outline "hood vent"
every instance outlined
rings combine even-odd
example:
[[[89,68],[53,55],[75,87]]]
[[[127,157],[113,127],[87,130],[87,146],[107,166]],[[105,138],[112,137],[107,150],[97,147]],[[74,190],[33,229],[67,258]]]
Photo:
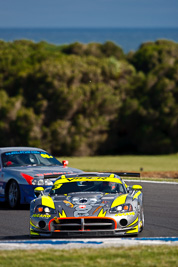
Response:
[[[81,198],[79,201],[79,203],[83,204],[88,202],[87,198]]]

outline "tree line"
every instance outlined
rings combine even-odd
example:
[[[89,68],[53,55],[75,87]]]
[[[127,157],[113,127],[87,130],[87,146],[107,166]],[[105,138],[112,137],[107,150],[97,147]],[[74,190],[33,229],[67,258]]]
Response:
[[[178,44],[172,41],[164,40],[144,43],[135,51],[125,54],[121,48],[114,43],[109,41],[103,44],[95,43],[86,44],[76,43],[65,45],[55,45],[44,42],[35,43],[27,40],[19,40],[11,42],[0,41],[0,146],[37,146],[45,149],[57,156],[64,155],[77,156],[106,154],[165,154],[178,152]]]

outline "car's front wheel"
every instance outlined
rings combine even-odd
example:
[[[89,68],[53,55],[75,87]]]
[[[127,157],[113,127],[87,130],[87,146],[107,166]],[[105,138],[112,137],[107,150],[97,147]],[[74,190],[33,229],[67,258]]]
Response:
[[[143,207],[141,210],[141,215],[139,212],[138,225],[138,232],[142,232],[144,225],[144,216]]]
[[[16,181],[14,180],[12,181],[11,181],[8,187],[7,194],[7,200],[9,207],[13,209],[17,207],[19,205],[20,199],[20,192],[19,187]]]

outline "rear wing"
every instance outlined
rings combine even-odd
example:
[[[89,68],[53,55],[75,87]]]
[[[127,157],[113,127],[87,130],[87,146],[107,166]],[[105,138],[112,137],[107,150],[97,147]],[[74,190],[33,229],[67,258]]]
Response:
[[[140,173],[125,172],[110,172],[108,173],[113,173],[119,176],[126,177],[140,177]]]

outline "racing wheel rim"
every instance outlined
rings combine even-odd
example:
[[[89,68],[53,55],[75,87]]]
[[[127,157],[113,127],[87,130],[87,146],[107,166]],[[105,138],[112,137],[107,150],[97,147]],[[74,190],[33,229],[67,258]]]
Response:
[[[13,181],[12,181],[9,186],[8,193],[8,203],[11,208],[13,208],[17,206],[19,201],[19,188],[17,182]]]

